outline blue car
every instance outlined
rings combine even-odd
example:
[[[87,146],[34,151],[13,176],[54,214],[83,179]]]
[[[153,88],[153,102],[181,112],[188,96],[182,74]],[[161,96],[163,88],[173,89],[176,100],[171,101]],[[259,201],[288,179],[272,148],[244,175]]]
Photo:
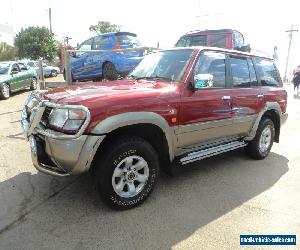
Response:
[[[106,53],[84,52],[87,50],[106,50],[121,49],[141,47],[141,43],[137,39],[135,34],[127,32],[112,32],[114,33],[109,33],[98,35],[87,40],[80,45],[77,49],[83,51],[79,52],[73,53],[71,59],[71,73],[73,81],[80,80],[96,80],[103,79],[113,80],[118,79],[119,75],[124,75],[130,71],[140,62],[143,57],[144,52],[141,50],[136,51],[120,52]]]

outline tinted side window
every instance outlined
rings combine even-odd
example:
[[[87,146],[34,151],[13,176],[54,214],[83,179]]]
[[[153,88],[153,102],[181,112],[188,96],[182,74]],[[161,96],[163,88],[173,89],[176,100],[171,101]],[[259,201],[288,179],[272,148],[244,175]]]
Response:
[[[231,70],[233,82],[232,81],[233,87],[249,87],[251,86],[250,81],[250,77],[247,60],[246,58],[239,58],[231,57],[230,60]]]
[[[259,76],[260,76],[262,86],[279,86],[280,81],[281,82],[279,74],[276,67],[272,61],[266,59],[256,58],[255,57],[255,62],[257,66]]]
[[[100,50],[108,46],[111,41],[110,37],[96,37],[95,36],[93,45],[92,49],[95,50]]]
[[[134,47],[138,47],[142,45],[141,44],[136,37],[128,35],[118,35],[117,38],[121,46],[122,45]]]
[[[217,47],[226,48],[226,34],[214,34],[212,35],[211,36],[211,46],[213,47]]]
[[[203,35],[198,35],[200,36],[192,36],[191,41],[190,47],[191,46],[207,46],[207,36]]]
[[[202,52],[194,70],[194,76],[198,74],[208,74],[212,76],[213,86],[211,87],[224,88],[225,86],[225,54],[221,52],[207,51],[203,51],[205,52]]]

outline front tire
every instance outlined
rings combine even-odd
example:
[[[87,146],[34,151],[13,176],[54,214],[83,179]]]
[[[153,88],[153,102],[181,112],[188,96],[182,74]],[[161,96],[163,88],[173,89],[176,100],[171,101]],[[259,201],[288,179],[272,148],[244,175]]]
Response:
[[[50,76],[52,77],[56,77],[57,75],[57,71],[56,70],[52,70]]]
[[[10,97],[10,88],[9,84],[5,83],[1,85],[0,88],[0,99],[6,100],[7,99]]]
[[[146,141],[141,138],[132,136],[130,137],[125,137],[112,143],[108,150],[99,155],[98,164],[96,172],[96,187],[100,195],[105,203],[112,208],[120,210],[128,209],[139,205],[146,200],[152,191],[158,178],[159,170],[159,163],[158,156],[154,148]]]
[[[103,66],[102,73],[104,79],[109,80],[117,80],[119,76],[119,75],[114,65],[110,62],[106,62]]]
[[[259,160],[264,159],[269,153],[272,147],[274,139],[275,131],[274,124],[272,120],[268,118],[263,118],[259,125],[255,136],[253,140],[249,142],[249,143],[245,148],[246,151],[248,155],[254,159]]]

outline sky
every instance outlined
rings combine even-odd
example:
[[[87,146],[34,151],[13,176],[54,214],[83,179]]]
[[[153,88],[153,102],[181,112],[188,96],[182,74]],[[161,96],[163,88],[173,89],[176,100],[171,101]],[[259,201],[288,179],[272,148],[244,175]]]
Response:
[[[290,29],[292,24],[299,32],[294,33],[291,51],[289,72],[300,63],[300,16],[297,0],[279,0],[275,1],[263,0],[240,1],[234,0],[219,1],[215,0],[188,0],[184,1],[168,0],[111,0],[107,1],[99,0],[71,1],[61,0],[8,0],[1,2],[0,15],[0,24],[7,24],[12,26],[15,34],[23,27],[34,26],[44,26],[49,27],[48,8],[52,8],[52,29],[59,41],[65,36],[72,37],[71,44],[75,45],[94,35],[89,29],[90,25],[95,24],[99,21],[108,21],[115,24],[121,25],[123,31],[135,32],[144,46],[157,46],[158,41],[162,48],[172,47],[180,37],[188,31],[198,29],[215,29],[230,28],[238,30],[244,34],[246,44],[250,42],[251,48],[272,54],[275,45],[278,49],[278,63],[281,73],[284,73],[287,54],[289,37],[286,31]],[[6,38],[1,36],[0,41]]]

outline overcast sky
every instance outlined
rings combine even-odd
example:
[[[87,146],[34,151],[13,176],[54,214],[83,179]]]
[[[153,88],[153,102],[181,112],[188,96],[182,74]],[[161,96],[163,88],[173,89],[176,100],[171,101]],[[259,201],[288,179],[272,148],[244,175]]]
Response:
[[[72,37],[71,44],[76,45],[94,34],[88,31],[90,24],[95,24],[101,20],[121,25],[123,31],[130,31],[136,33],[143,44],[147,46],[156,46],[158,41],[163,48],[173,46],[180,36],[188,31],[196,29],[209,29],[230,28],[240,30],[244,35],[246,43],[250,43],[252,48],[272,53],[275,45],[278,47],[279,65],[282,73],[285,64],[288,46],[288,35],[285,31],[291,28],[292,23],[296,29],[300,27],[300,11],[296,0],[265,1],[261,0],[242,1],[234,0],[219,1],[215,0],[188,0],[184,1],[166,0],[111,0],[107,1],[99,0],[71,1],[59,0],[7,0],[1,2],[0,17],[0,23],[12,24],[15,34],[23,27],[34,26],[45,26],[49,27],[48,8],[52,7],[52,23],[53,31],[59,40],[66,36]],[[300,64],[300,34],[295,33],[292,46],[291,67]]]

